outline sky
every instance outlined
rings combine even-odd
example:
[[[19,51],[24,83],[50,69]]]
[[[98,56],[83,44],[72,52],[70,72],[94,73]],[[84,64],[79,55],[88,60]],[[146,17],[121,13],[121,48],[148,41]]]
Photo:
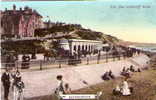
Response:
[[[43,16],[43,20],[46,21],[50,19],[53,22],[58,22],[56,21],[63,22],[77,24],[81,24],[84,28],[91,29],[91,30],[103,32],[103,33],[118,37],[120,39],[127,41],[139,42],[150,43],[156,43],[156,0],[99,0],[95,1],[42,1],[34,2],[36,1],[15,2],[1,2],[1,6],[0,9],[3,10],[6,8],[8,9],[12,9],[12,4],[16,4],[18,10],[20,6],[21,7],[28,6],[36,10]]]

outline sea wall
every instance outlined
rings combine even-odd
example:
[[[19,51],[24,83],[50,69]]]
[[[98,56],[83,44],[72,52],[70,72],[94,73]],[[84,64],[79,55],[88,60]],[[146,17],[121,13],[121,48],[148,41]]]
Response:
[[[92,85],[103,82],[102,78],[100,77],[107,71],[112,70],[113,74],[115,74],[115,76],[119,76],[121,71],[124,66],[128,68],[131,65],[135,66],[135,68],[142,68],[147,67],[147,65],[150,59],[145,55],[140,55],[135,57],[123,60],[112,62],[105,63],[99,64],[89,65],[85,65],[74,67],[70,67],[58,69],[54,69],[39,71],[25,72],[21,73],[23,74],[23,79],[25,83],[26,86],[24,96],[25,97],[30,99],[28,100],[33,100],[29,98],[31,98],[40,97],[53,94],[55,89],[57,85],[56,78],[57,75],[63,75],[63,79],[65,83],[69,83],[70,86],[72,90],[74,90],[86,87],[90,85]],[[84,80],[85,82],[89,85],[84,84]],[[41,100],[39,99],[32,99],[35,100]]]

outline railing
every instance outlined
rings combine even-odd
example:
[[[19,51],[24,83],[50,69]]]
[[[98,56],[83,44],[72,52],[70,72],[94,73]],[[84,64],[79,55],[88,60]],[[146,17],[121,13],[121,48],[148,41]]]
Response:
[[[2,39],[0,42],[2,43],[10,41],[13,42],[27,40],[42,40],[52,38],[58,38],[66,36],[69,36],[69,34],[63,34],[61,35],[52,36],[42,37],[24,37],[17,39],[19,38],[12,38]]]
[[[59,59],[45,60],[47,61],[43,60],[36,60],[27,62],[17,61],[13,63],[1,63],[1,68],[11,67],[15,67],[19,69],[40,69],[40,70],[48,68],[57,68],[68,67],[72,65],[72,66],[76,66],[81,64],[82,65],[95,64],[104,63],[104,62],[106,63],[110,61],[114,61],[122,59],[124,59],[128,56],[124,56],[123,54],[112,56],[114,55],[110,55],[106,54],[105,55],[97,56],[92,56],[86,57],[79,59]]]

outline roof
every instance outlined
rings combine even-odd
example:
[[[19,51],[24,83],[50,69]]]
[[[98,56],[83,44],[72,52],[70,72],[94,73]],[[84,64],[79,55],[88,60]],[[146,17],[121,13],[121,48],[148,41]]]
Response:
[[[13,15],[11,14],[16,14],[29,15],[33,15],[33,14],[42,18],[42,16],[35,10],[32,11],[32,9],[27,9],[25,10],[14,10],[16,11],[12,10],[6,10],[1,13],[6,14],[8,14]],[[27,12],[29,13],[26,13]]]
[[[104,44],[101,46],[106,47],[111,46],[108,44]]]
[[[7,10],[2,12],[2,23],[7,23],[5,22],[13,23],[15,25],[19,25],[20,20],[22,16],[24,16],[24,20],[29,20],[30,18],[30,16],[35,15],[41,17],[42,17],[37,11],[33,11],[30,9],[26,9],[28,10],[14,10],[16,11],[12,10]]]
[[[69,39],[69,41],[74,42],[85,42],[96,43],[94,42],[98,43],[102,43],[102,41],[91,40],[87,40],[77,39]]]

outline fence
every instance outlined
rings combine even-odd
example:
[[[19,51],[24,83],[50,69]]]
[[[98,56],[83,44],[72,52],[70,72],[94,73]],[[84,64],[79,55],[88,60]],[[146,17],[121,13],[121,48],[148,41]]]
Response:
[[[36,60],[27,62],[17,61],[13,63],[1,63],[1,67],[2,66],[1,68],[12,67],[15,67],[19,69],[39,69],[41,70],[47,68],[59,68],[66,67],[72,65],[72,66],[76,66],[82,64],[80,65],[94,64],[92,63],[96,64],[94,63],[98,64],[104,62],[114,61],[122,59],[126,59],[124,58],[128,57],[122,54],[118,55],[105,54],[103,55],[91,56],[78,59],[57,59],[45,60],[47,61],[43,60]]]

